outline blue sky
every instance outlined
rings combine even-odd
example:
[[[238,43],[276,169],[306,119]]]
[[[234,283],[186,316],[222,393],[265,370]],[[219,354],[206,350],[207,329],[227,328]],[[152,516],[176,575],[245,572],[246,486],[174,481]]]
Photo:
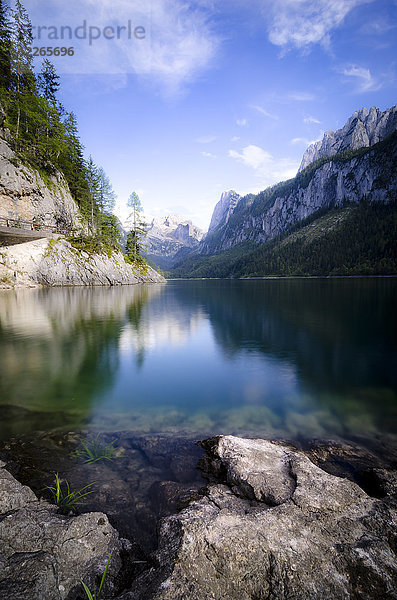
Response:
[[[375,105],[383,110],[397,103],[397,0],[142,0],[24,0],[35,30],[35,46],[73,46],[75,55],[55,58],[54,63],[62,78],[60,101],[77,115],[82,141],[88,154],[105,169],[118,196],[116,212],[125,219],[127,197],[137,190],[147,214],[155,217],[177,212],[206,230],[215,204],[224,190],[234,189],[241,194],[258,191],[295,175],[303,153],[309,143],[322,137],[324,131],[342,127],[354,110]]]

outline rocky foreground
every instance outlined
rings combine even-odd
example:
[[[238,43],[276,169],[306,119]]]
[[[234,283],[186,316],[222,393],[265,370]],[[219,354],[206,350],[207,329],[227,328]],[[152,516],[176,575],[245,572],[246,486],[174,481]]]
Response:
[[[163,519],[159,530],[159,546],[143,573],[126,585],[131,567],[131,543],[120,539],[103,513],[92,513],[76,516],[60,516],[53,506],[38,501],[30,489],[22,486],[3,467],[0,472],[0,597],[8,599],[73,600],[84,597],[80,578],[92,585],[102,572],[110,551],[115,549],[103,597],[121,600],[193,600],[322,599],[397,599],[396,522],[397,471],[391,462],[388,469],[368,468],[362,479],[364,489],[349,479],[327,473],[309,459],[306,453],[283,443],[223,436],[201,443],[207,453],[200,463],[210,483],[183,510]],[[322,463],[321,451],[312,453],[312,458]]]

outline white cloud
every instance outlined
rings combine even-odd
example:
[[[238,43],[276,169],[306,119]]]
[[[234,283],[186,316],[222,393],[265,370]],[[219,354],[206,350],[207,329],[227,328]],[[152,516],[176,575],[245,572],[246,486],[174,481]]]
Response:
[[[309,92],[303,91],[298,91],[296,92],[292,92],[288,94],[288,97],[292,100],[300,102],[313,101],[315,100],[315,95]]]
[[[252,108],[260,113],[265,116],[272,119],[277,120],[278,120],[278,117],[270,113],[263,108],[263,107],[255,105],[252,105],[251,108]]]
[[[272,156],[267,152],[258,146],[254,145],[250,145],[243,148],[241,154],[233,150],[229,150],[229,156],[250,167],[254,168],[255,170],[261,168],[265,166],[272,160]]]
[[[322,122],[320,121],[314,117],[310,116],[308,116],[303,119],[303,121],[304,123],[309,124],[313,123],[314,124],[319,124]]]
[[[237,125],[243,127],[248,125],[248,123],[247,119],[243,118],[244,119],[237,119],[236,122]]]
[[[44,36],[49,34],[43,27],[55,26],[60,37],[61,27],[72,29],[73,39],[66,45],[73,45],[75,50],[74,56],[55,58],[57,72],[75,74],[137,74],[149,82],[160,86],[169,94],[175,93],[211,65],[221,40],[214,32],[209,21],[211,14],[204,0],[198,0],[194,6],[182,0],[133,0],[81,0],[39,0],[26,0],[25,4],[37,33],[38,27],[42,27],[40,44],[45,45],[56,45]],[[78,40],[73,32],[86,21],[86,39]],[[144,27],[145,35],[143,39],[134,38],[134,27]],[[109,35],[114,32],[113,38],[106,39],[104,32],[105,28]],[[96,39],[89,40],[90,27]],[[128,30],[131,23],[132,35]]]
[[[200,144],[207,144],[211,143],[217,139],[217,136],[213,135],[209,135],[205,136],[202,136],[196,139],[196,142]]]
[[[294,145],[297,144],[303,144],[308,145],[311,143],[306,138],[296,137],[298,138],[293,138],[290,143]]]
[[[357,92],[361,92],[372,91],[380,89],[381,85],[372,75],[369,69],[355,65],[351,65],[347,67],[342,69],[342,74],[346,77],[355,79],[358,84]]]
[[[291,139],[290,143],[294,145],[301,144],[307,146],[308,146],[314,143],[319,140],[308,140],[307,138],[297,137],[292,139]]]
[[[203,151],[202,153],[201,151],[201,155],[204,157],[212,158],[216,158],[216,155],[212,154],[213,153]]]
[[[271,7],[271,22],[269,26],[269,40],[277,46],[303,48],[316,43],[329,44],[329,35],[332,30],[339,27],[348,13],[356,7],[371,1],[372,0],[272,0]],[[269,3],[266,3],[266,16],[269,11]]]
[[[240,137],[238,136],[233,136],[230,141],[232,142],[236,142],[240,140]]]
[[[258,189],[263,189],[267,186],[294,177],[299,166],[300,162],[287,158],[276,159],[269,153],[260,147],[255,145],[250,145],[243,148],[240,153],[233,150],[229,150],[228,156],[234,159],[246,166],[253,169],[257,177],[260,181]]]

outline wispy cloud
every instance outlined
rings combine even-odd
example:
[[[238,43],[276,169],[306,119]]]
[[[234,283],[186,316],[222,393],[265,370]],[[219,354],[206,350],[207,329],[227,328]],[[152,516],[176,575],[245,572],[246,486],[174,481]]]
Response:
[[[237,119],[236,121],[236,125],[243,127],[248,125],[248,122],[246,118],[241,118],[243,119]]]
[[[213,154],[209,152],[202,151],[201,154],[203,157],[210,158],[216,158],[216,155]]]
[[[274,120],[278,120],[278,116],[272,114],[262,107],[257,105],[251,105],[251,108],[255,110],[264,116],[270,118]]]
[[[133,0],[82,0],[41,0],[32,2],[28,9],[37,34],[38,27],[52,26],[57,28],[59,35],[61,27],[69,27],[73,31],[86,22],[87,36],[84,40],[72,39],[76,55],[54,60],[58,72],[74,74],[135,74],[151,84],[159,86],[169,94],[177,93],[200,73],[211,66],[221,41],[211,25],[211,14],[204,0],[191,4],[181,0]],[[140,39],[134,38],[134,30],[137,26],[144,29],[145,35]],[[41,44],[54,45],[54,41],[43,39],[49,30],[42,29]],[[99,37],[89,42],[90,26],[94,35]]]
[[[361,27],[360,31],[362,34],[379,36],[384,34],[392,30],[397,28],[397,23],[393,22],[385,17],[380,16],[366,23]]]
[[[303,119],[303,121],[304,123],[309,124],[319,124],[322,122],[312,116],[308,116]]]
[[[309,140],[306,138],[301,137],[297,137],[292,139],[291,139],[290,143],[293,145],[301,144],[307,147],[312,144],[319,140],[315,139],[316,140]]]
[[[367,68],[355,65],[350,65],[341,69],[342,75],[348,78],[353,78],[357,85],[356,92],[364,92],[377,90],[382,87],[382,83],[373,77],[370,70]]]
[[[291,92],[288,94],[288,98],[294,101],[301,102],[307,102],[314,101],[316,98],[314,94],[310,92],[304,91],[294,91],[296,92]]]
[[[371,1],[370,0],[271,0],[271,20],[269,26],[269,40],[274,44],[281,47],[289,47],[304,48],[317,43],[325,45],[329,44],[329,36],[331,31],[341,26],[347,14],[356,7]],[[266,3],[266,15],[269,11],[269,3]]]
[[[214,142],[217,138],[217,136],[213,135],[208,135],[206,136],[200,136],[200,137],[196,139],[196,142],[200,144],[208,144]]]

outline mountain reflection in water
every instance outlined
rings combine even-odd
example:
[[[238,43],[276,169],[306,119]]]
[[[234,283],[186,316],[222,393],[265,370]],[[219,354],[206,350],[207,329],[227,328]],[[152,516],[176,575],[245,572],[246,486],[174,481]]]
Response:
[[[397,373],[395,368],[397,355],[395,303],[397,280],[392,278],[349,279],[224,281],[170,281],[167,285],[135,286],[116,288],[69,288],[5,291],[0,294],[0,401],[4,410],[0,435],[5,436],[42,427],[91,427],[105,430],[128,429],[143,433],[170,433],[200,437],[216,433],[231,433],[296,438],[303,436],[366,436],[395,433]]]

